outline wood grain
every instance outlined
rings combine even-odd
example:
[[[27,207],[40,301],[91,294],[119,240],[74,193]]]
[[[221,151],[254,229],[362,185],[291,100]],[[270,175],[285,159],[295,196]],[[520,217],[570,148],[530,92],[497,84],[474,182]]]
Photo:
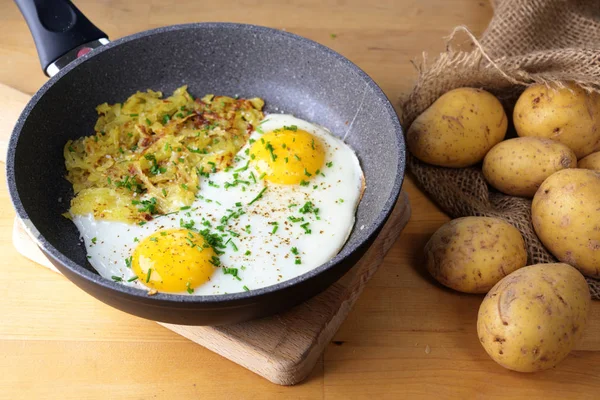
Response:
[[[5,189],[0,189],[0,253],[3,259],[0,277],[0,399],[29,398],[94,399],[116,398],[319,399],[397,399],[401,398],[472,399],[480,398],[549,399],[597,399],[600,385],[600,303],[594,301],[588,326],[579,347],[556,369],[533,375],[509,372],[492,362],[478,343],[475,331],[475,319],[481,296],[462,295],[439,287],[428,278],[422,267],[421,249],[428,238],[447,218],[422,194],[409,177],[404,186],[413,206],[411,220],[397,241],[307,380],[294,387],[277,386],[154,323],[120,313],[85,294],[63,278],[23,258],[13,249],[10,238],[14,214]],[[432,56],[444,48],[443,38],[457,25],[465,25],[480,34],[491,18],[491,8],[486,1],[470,0],[264,0],[240,0],[235,3],[186,0],[171,2],[123,0],[78,0],[76,4],[113,38],[161,25],[197,21],[237,21],[283,28],[308,37],[330,47],[351,59],[372,76],[392,100],[411,88],[416,74],[410,62],[426,51]],[[0,81],[31,95],[45,81],[28,31],[11,0],[0,0]],[[0,187],[7,185],[1,176]]]

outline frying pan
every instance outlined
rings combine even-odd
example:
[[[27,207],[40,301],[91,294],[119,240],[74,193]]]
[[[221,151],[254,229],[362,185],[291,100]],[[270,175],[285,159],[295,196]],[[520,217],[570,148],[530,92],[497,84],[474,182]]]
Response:
[[[401,127],[392,105],[378,86],[361,70],[344,57],[323,46],[294,34],[259,26],[228,23],[199,23],[164,27],[135,34],[112,42],[67,0],[16,0],[32,32],[44,71],[51,77],[32,98],[18,120],[11,137],[7,158],[7,182],[15,209],[39,247],[65,276],[85,291],[113,307],[144,318],[176,324],[215,325],[239,322],[275,313],[291,307],[321,292],[337,280],[357,262],[372,243],[393,209],[402,185],[405,166],[405,147]],[[266,101],[266,112],[285,112],[327,127],[356,151],[366,178],[366,189],[357,210],[355,227],[343,249],[332,260],[305,274],[275,285],[247,292],[208,296],[189,296],[161,293],[150,297],[146,291],[125,286],[101,277],[88,262],[76,226],[63,216],[73,195],[72,188],[67,179],[62,150],[65,142],[92,133],[97,116],[94,107],[104,102],[121,102],[138,90],[154,89],[169,93],[184,83],[195,97],[210,93],[232,96],[261,97]]]

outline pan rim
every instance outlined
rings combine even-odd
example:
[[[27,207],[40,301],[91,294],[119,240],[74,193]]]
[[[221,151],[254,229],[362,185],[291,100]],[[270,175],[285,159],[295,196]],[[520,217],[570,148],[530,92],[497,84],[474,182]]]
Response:
[[[125,298],[129,296],[143,298],[147,301],[160,303],[164,306],[170,304],[175,305],[183,303],[191,304],[214,305],[253,299],[285,289],[310,279],[330,269],[352,255],[357,249],[374,239],[391,214],[401,190],[405,175],[406,151],[402,127],[391,102],[377,83],[359,67],[344,56],[325,46],[310,39],[288,32],[273,28],[249,24],[221,22],[203,22],[166,26],[144,31],[120,38],[96,49],[72,62],[47,81],[32,97],[19,117],[9,140],[6,168],[7,179],[11,200],[20,218],[26,221],[30,219],[19,197],[14,176],[15,147],[22,129],[30,113],[36,106],[38,102],[51,87],[70,72],[89,59],[122,44],[146,37],[179,30],[216,29],[241,29],[271,35],[279,35],[300,43],[311,45],[315,49],[332,57],[358,75],[379,100],[389,115],[397,138],[397,172],[390,196],[372,224],[364,227],[368,233],[362,240],[350,247],[345,246],[338,254],[327,262],[303,274],[276,284],[243,292],[215,295],[205,295],[193,296],[160,292],[153,296],[148,296],[147,290],[125,286],[102,277],[65,256],[42,235],[37,235],[36,244],[51,258],[81,278],[107,289],[117,291]]]

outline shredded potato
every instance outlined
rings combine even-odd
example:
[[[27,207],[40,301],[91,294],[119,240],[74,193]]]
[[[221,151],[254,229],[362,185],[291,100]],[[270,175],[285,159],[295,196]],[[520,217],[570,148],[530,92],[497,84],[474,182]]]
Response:
[[[175,90],[172,96],[162,100],[162,93],[149,90],[145,93],[139,92],[129,97],[125,103],[110,105],[106,103],[97,106],[99,117],[95,127],[95,135],[67,142],[64,148],[64,154],[68,180],[72,183],[75,195],[71,203],[70,215],[93,214],[95,218],[128,222],[139,222],[152,219],[152,215],[171,213],[191,204],[197,195],[200,178],[230,166],[237,152],[245,145],[250,134],[263,117],[262,109],[264,102],[261,98],[245,99],[208,95],[195,101],[184,86]]]

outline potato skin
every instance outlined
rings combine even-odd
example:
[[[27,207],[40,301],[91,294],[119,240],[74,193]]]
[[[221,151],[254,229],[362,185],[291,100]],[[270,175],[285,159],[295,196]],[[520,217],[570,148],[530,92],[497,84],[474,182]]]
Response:
[[[438,166],[459,168],[473,165],[481,161],[490,148],[502,140],[506,134],[507,124],[507,117],[501,104],[496,97],[484,90],[472,88],[459,88],[447,92],[438,99],[413,122],[407,133],[407,145],[412,154],[422,161]]]
[[[578,168],[594,170],[595,171],[600,171],[600,151],[590,154],[582,159],[578,161]]]
[[[545,180],[536,193],[532,202],[532,220],[535,231],[546,248],[560,261],[578,268],[584,275],[596,278],[600,277],[600,219],[598,213],[600,209],[600,172],[583,169],[565,169],[554,174]]]
[[[545,179],[559,170],[567,168],[575,168],[577,164],[577,159],[573,151],[564,144],[548,139],[532,137],[520,137],[501,142],[492,148],[485,157],[483,164],[483,174],[489,184],[503,193],[515,196],[532,197]]]
[[[526,89],[519,98],[514,108],[513,119],[514,125],[519,136],[524,137],[529,136],[549,138],[560,142],[571,148],[579,159],[591,153],[600,149],[600,130],[598,126],[600,122],[600,96],[595,93],[589,93],[575,84],[569,83],[564,88],[560,88],[555,85],[550,87],[542,84],[535,84]]]
[[[425,246],[425,258],[427,270],[440,283],[455,290],[468,293],[486,293],[502,278],[514,271],[525,266],[527,261],[527,255],[524,241],[519,231],[514,227],[501,219],[485,217],[466,217],[453,220],[445,224],[436,231]]]
[[[566,264],[557,263],[553,264],[538,264],[519,269],[498,282],[485,297],[479,309],[477,324],[478,335],[481,343],[492,359],[504,367],[518,372],[532,372],[552,368],[565,358],[577,343],[586,325],[591,300],[588,286],[583,276],[576,269]]]

